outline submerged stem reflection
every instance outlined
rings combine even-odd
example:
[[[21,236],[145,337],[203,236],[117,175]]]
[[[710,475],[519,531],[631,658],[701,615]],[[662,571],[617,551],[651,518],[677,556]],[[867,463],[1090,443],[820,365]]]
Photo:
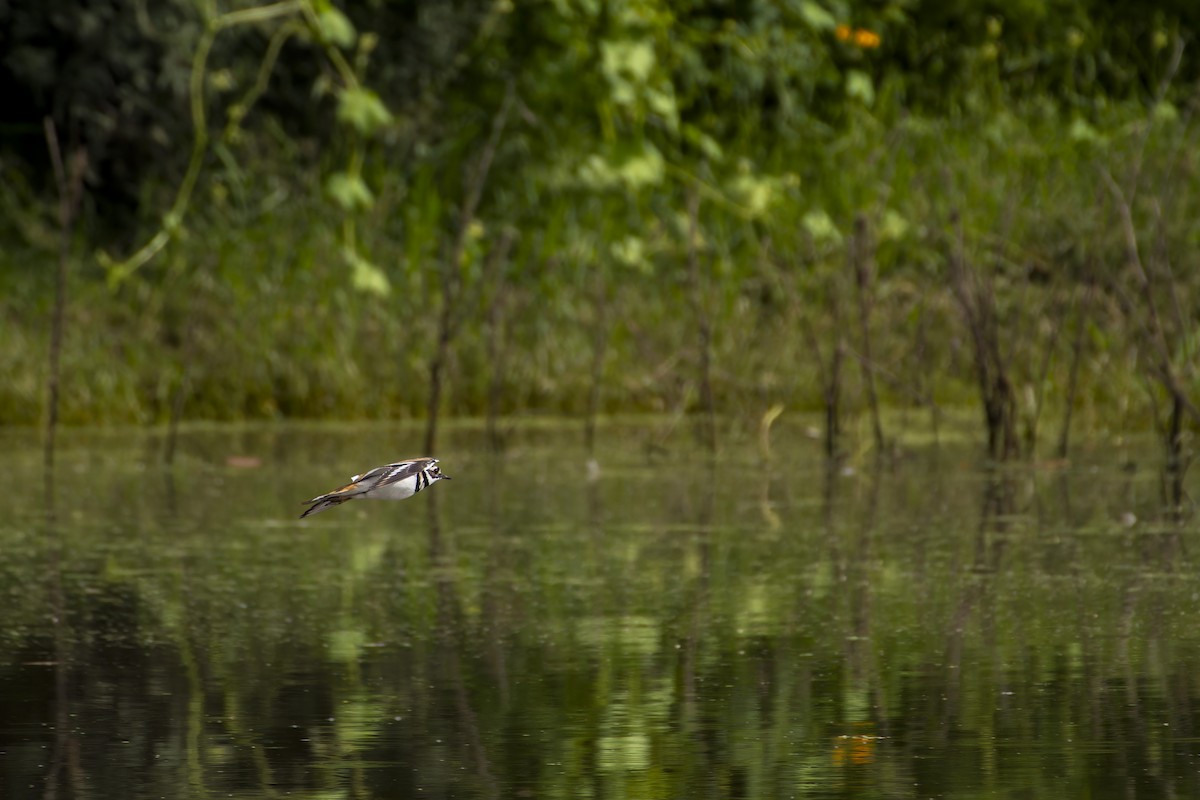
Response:
[[[480,797],[884,796],[1002,794],[1107,796],[1126,786],[1141,797],[1200,794],[1193,708],[1199,704],[1200,639],[1192,622],[1200,585],[1189,528],[1163,512],[1157,475],[1102,461],[1083,466],[979,468],[948,445],[881,466],[794,459],[781,431],[767,471],[748,453],[690,459],[597,445],[595,470],[577,444],[522,437],[516,429],[506,456],[457,455],[456,480],[401,504],[359,503],[299,525],[291,515],[324,463],[369,461],[370,437],[238,435],[236,449],[274,455],[258,475],[223,466],[221,438],[183,439],[173,481],[140,481],[139,462],[97,449],[87,485],[56,498],[20,498],[0,530],[0,591],[11,601],[0,631],[0,746],[5,785],[31,785],[43,796],[395,797],[428,794]]]

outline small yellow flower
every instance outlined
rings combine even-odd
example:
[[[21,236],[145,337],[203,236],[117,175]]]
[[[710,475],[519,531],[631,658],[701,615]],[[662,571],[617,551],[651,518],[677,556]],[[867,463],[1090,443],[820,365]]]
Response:
[[[848,41],[852,35],[852,30],[850,26],[845,24],[839,24],[835,30],[835,35],[839,41]]]
[[[863,29],[854,30],[854,43],[858,46],[865,49],[870,49],[879,48],[881,41],[881,37],[876,33]]]

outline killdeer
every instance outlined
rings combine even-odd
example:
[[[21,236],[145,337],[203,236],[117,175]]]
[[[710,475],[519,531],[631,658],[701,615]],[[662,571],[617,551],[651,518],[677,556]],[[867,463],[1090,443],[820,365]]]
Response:
[[[408,498],[437,481],[450,478],[440,472],[437,459],[426,457],[402,461],[375,468],[363,474],[353,476],[350,483],[334,491],[311,499],[307,503],[312,505],[300,516],[303,518],[354,499],[371,499],[400,500]]]

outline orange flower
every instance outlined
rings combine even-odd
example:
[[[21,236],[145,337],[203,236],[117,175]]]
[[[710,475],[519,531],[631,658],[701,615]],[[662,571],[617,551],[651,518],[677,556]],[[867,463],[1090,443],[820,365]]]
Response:
[[[871,49],[878,48],[882,42],[879,34],[865,29],[856,29],[846,24],[839,24],[835,29],[836,38],[843,42],[851,42],[862,49]]]
[[[866,49],[870,49],[879,48],[881,41],[881,37],[876,33],[863,29],[854,30],[854,43],[860,47]]]

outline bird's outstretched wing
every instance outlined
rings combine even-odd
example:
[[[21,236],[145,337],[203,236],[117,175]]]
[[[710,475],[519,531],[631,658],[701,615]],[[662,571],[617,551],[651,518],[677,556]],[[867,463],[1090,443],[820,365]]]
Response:
[[[402,481],[420,472],[431,465],[437,463],[435,459],[427,458],[420,458],[405,461],[397,462],[370,471],[358,479],[359,484],[366,484],[370,478],[374,481],[370,485],[371,489],[382,488]]]
[[[372,469],[363,474],[352,477],[350,483],[333,491],[313,498],[305,503],[312,505],[300,516],[303,518],[336,506],[376,489],[397,483],[420,472],[427,467],[437,463],[436,459],[428,458],[417,458],[393,463]]]

